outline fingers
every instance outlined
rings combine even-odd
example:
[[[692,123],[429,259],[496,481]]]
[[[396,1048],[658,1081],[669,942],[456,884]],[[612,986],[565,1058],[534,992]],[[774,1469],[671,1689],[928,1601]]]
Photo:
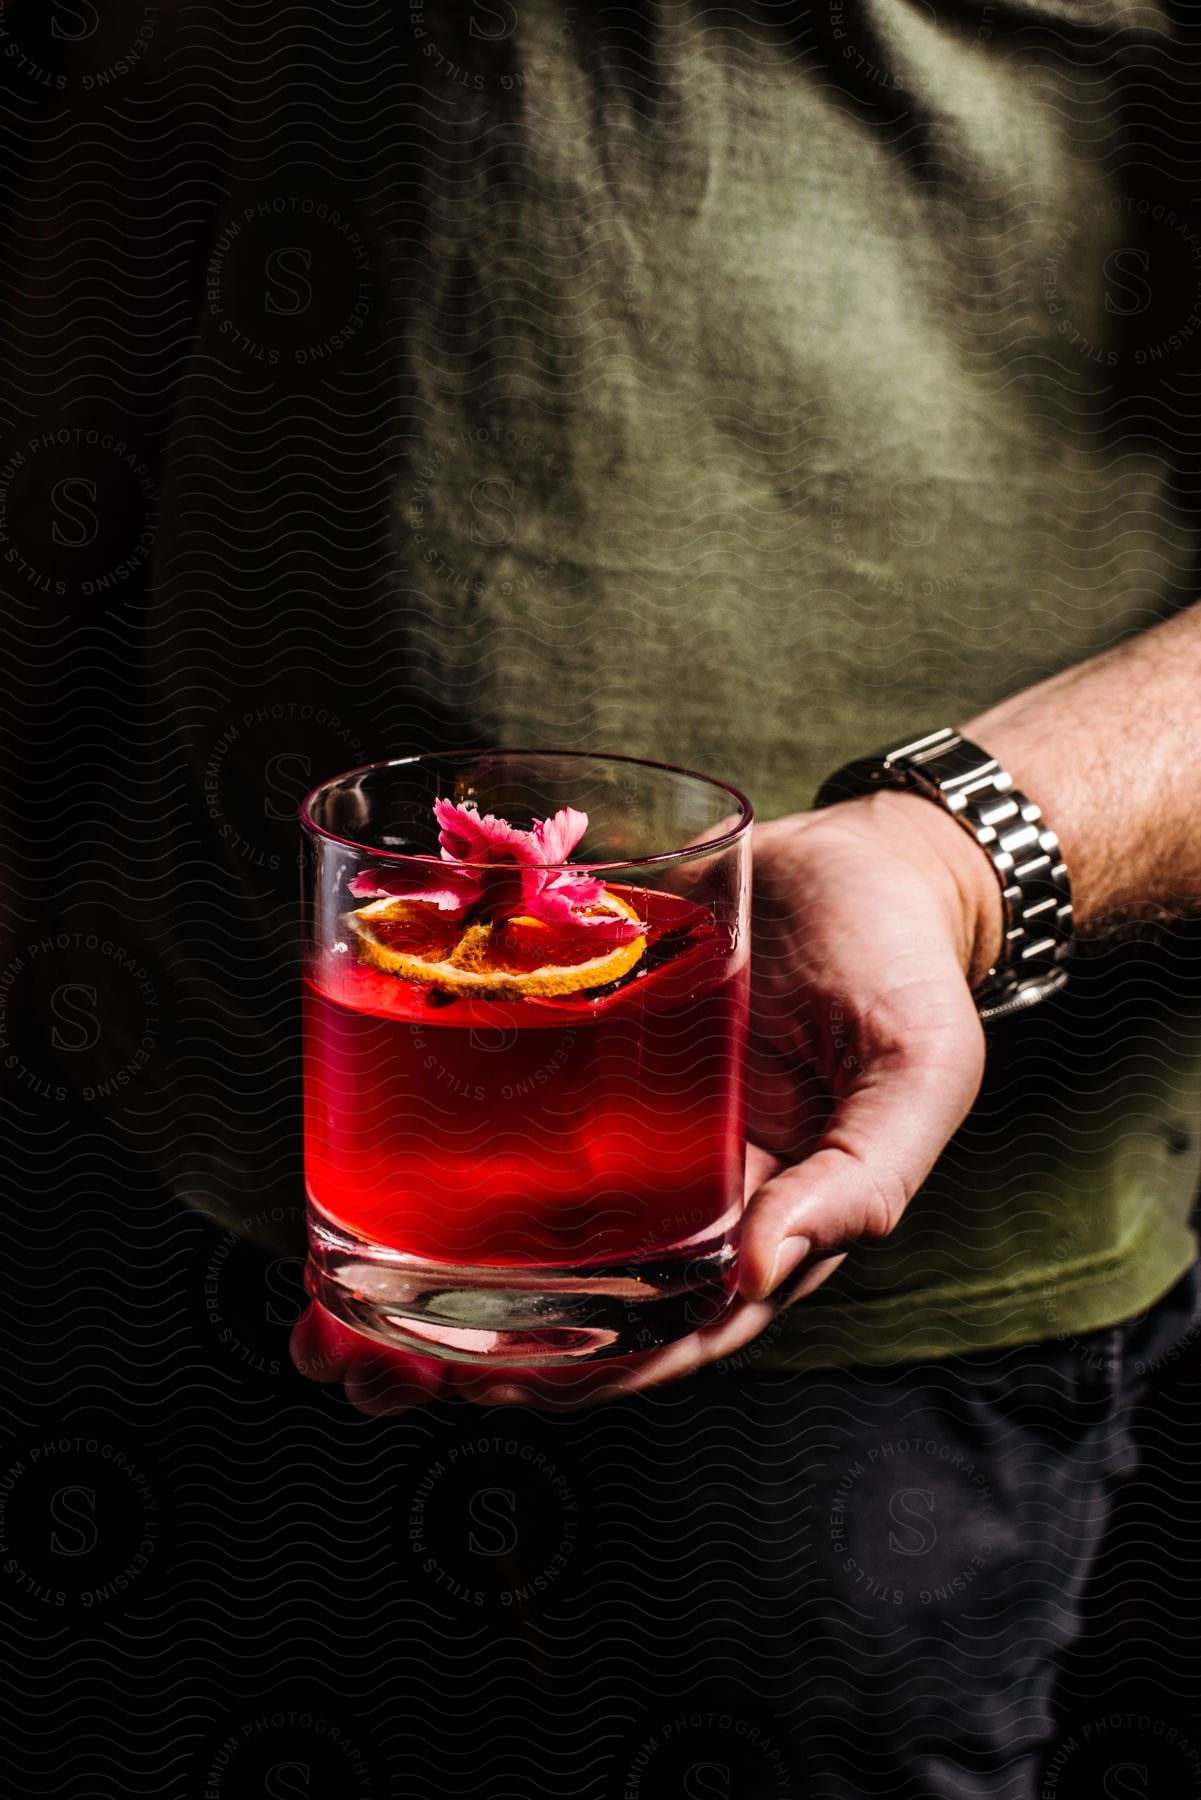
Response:
[[[366,1340],[343,1325],[317,1303],[311,1303],[292,1330],[289,1347],[291,1358],[296,1369],[308,1379],[321,1384],[330,1384],[342,1380],[347,1367],[366,1348]]]
[[[448,1385],[445,1363],[372,1344],[348,1368],[344,1377],[346,1399],[361,1412],[373,1417],[392,1416],[425,1404],[438,1397]]]
[[[611,1397],[615,1380],[614,1365],[602,1361],[544,1368],[496,1369],[483,1365],[462,1365],[455,1369],[454,1386],[463,1400],[474,1405],[501,1405],[535,1407],[546,1410],[567,1411],[594,1404]]]
[[[492,1368],[480,1365],[456,1365],[389,1349],[348,1330],[317,1305],[310,1308],[292,1332],[292,1357],[300,1373],[325,1384],[343,1380],[348,1401],[370,1417],[392,1416],[436,1398],[454,1394],[476,1406],[518,1406],[553,1412],[571,1412],[629,1396],[695,1373],[710,1364],[736,1355],[761,1334],[778,1310],[773,1303],[750,1304],[739,1301],[716,1323],[660,1350],[618,1359],[549,1368]]]
[[[753,1199],[743,1225],[740,1258],[740,1291],[747,1299],[763,1299],[804,1262],[838,1255],[850,1244],[881,1239],[891,1231],[975,1099],[983,1069],[983,1038],[965,989],[965,1010],[954,1024],[923,1033],[917,1021],[896,1047],[880,1052],[831,1113],[810,1156],[768,1178]],[[814,1286],[832,1271],[814,1266]]]
[[[312,1304],[294,1328],[290,1345],[293,1363],[304,1377],[325,1384],[343,1381],[347,1399],[360,1411],[371,1416],[389,1416],[434,1399],[449,1388],[449,1366],[434,1359],[386,1347],[349,1329],[317,1303]]]
[[[569,1412],[628,1397],[699,1372],[702,1368],[737,1354],[762,1333],[777,1311],[773,1304],[738,1302],[716,1323],[657,1351],[607,1360],[544,1370],[496,1371],[478,1367],[456,1370],[456,1385],[465,1398],[477,1404],[519,1405],[552,1412]]]

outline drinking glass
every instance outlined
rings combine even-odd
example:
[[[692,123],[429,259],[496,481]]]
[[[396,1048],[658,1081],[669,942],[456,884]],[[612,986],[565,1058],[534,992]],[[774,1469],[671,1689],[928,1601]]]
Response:
[[[302,804],[305,1138],[310,1292],[335,1316],[366,1336],[436,1357],[509,1366],[561,1364],[652,1349],[718,1319],[733,1297],[744,1166],[743,1085],[749,955],[748,919],[751,805],[731,786],[685,770],[612,754],[489,751],[418,756],[359,768],[321,784]]]

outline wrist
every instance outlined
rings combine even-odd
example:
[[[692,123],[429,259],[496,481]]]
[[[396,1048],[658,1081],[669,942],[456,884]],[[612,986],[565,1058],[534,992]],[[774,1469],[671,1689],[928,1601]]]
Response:
[[[1001,955],[1004,932],[1004,906],[1000,882],[990,857],[956,819],[923,796],[898,789],[883,789],[855,803],[875,811],[875,815],[904,846],[904,854],[917,861],[940,892],[952,942],[969,986],[975,990],[996,965]]]

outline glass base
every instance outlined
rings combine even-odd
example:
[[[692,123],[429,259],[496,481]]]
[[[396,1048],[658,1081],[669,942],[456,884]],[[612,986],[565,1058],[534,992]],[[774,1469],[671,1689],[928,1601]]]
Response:
[[[716,1321],[728,1307],[734,1295],[736,1251],[729,1234],[656,1252],[625,1265],[499,1267],[442,1264],[375,1245],[333,1225],[310,1206],[306,1285],[311,1296],[349,1328],[392,1347],[450,1361],[508,1367],[564,1365],[655,1350]]]

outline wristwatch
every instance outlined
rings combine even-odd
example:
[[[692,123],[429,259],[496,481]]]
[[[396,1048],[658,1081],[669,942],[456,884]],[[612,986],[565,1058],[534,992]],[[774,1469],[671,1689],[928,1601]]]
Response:
[[[1038,805],[1016,789],[1011,778],[987,752],[946,727],[914,742],[850,763],[826,780],[815,796],[815,809],[891,787],[921,795],[946,809],[990,857],[1000,883],[1004,912],[1002,955],[975,992],[978,1010],[983,1021],[1001,1018],[1026,1009],[1062,989],[1068,978],[1066,963],[1074,944],[1071,886],[1056,834],[1045,825]]]

